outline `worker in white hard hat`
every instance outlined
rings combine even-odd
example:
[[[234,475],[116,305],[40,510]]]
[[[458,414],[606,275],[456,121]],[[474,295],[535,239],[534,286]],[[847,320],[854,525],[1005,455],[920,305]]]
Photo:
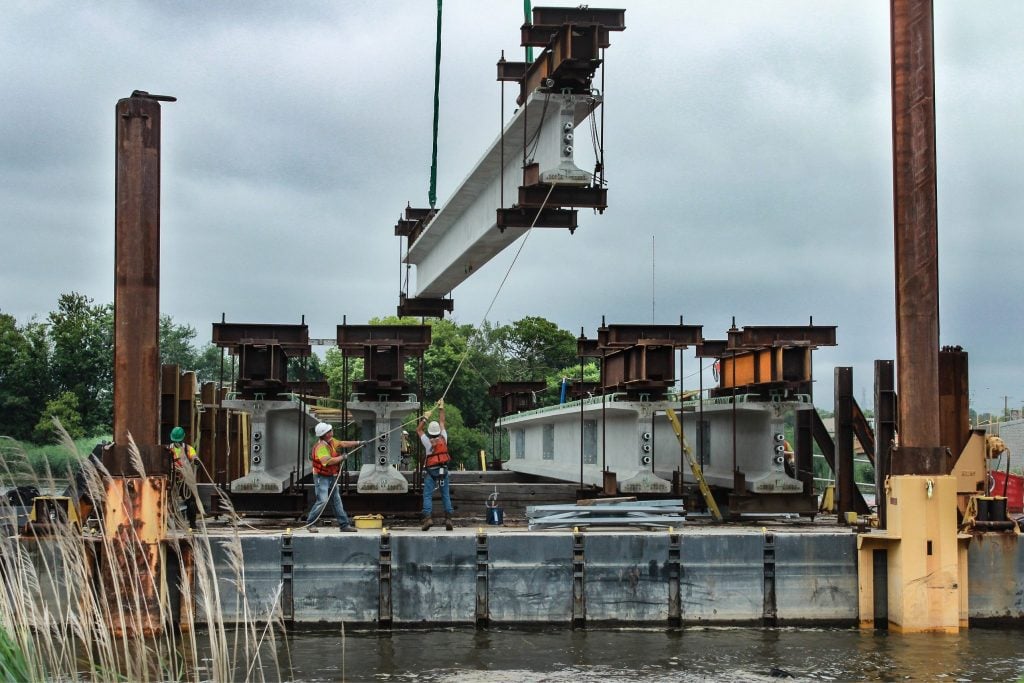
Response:
[[[333,427],[329,423],[321,422],[314,429],[317,439],[312,448],[310,456],[313,468],[314,488],[316,496],[316,501],[306,517],[309,532],[316,533],[315,525],[327,504],[331,504],[341,532],[355,532],[356,528],[352,526],[344,509],[336,483],[342,464],[347,458],[347,453],[340,449],[359,447],[360,442],[333,439]]]
[[[445,513],[445,525],[447,530],[453,530],[452,516],[454,512],[450,496],[449,468],[450,456],[448,449],[444,402],[442,398],[437,404],[439,420],[426,423],[426,416],[421,416],[417,425],[417,433],[425,449],[423,488],[422,530],[429,530],[432,525],[432,498],[435,487],[440,489]],[[426,424],[426,433],[423,432]]]

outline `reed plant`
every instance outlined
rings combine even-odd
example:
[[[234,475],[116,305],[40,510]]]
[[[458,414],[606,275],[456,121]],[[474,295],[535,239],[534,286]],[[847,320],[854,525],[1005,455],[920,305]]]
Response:
[[[132,524],[123,524],[111,538],[99,530],[67,523],[52,524],[46,536],[18,533],[17,510],[4,495],[0,499],[0,571],[0,680],[191,681],[279,681],[291,667],[279,602],[280,584],[275,599],[258,610],[247,599],[239,520],[225,497],[218,505],[228,522],[213,540],[199,496],[194,470],[187,464],[171,499],[190,494],[200,503],[196,530],[192,532],[176,505],[171,505],[167,537],[156,550],[160,559],[156,573],[148,560],[154,548],[142,542]],[[0,436],[0,485],[9,486],[31,484],[43,491],[57,491],[61,480],[74,481],[78,470],[84,490],[71,492],[73,502],[85,494],[102,511],[111,475],[101,464],[85,456],[58,423],[55,428],[68,455],[64,471],[54,472],[47,458],[40,474],[20,444]],[[131,464],[141,478],[146,476],[138,449],[130,442]],[[235,610],[228,612],[225,607],[232,597],[222,592],[234,593]],[[216,564],[217,550],[227,558],[226,567]]]

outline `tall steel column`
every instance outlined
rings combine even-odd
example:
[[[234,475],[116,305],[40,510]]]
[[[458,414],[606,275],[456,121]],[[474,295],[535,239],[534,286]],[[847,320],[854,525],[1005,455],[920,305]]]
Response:
[[[160,406],[159,311],[159,259],[161,110],[159,100],[173,99],[136,91],[130,97],[119,100],[116,106],[116,167],[114,329],[114,358],[113,431],[115,444],[113,460],[108,466],[113,474],[136,474],[128,462],[127,435],[131,434],[140,451],[147,474],[164,474],[168,464],[159,451]]]
[[[934,77],[932,0],[891,0],[891,29],[895,239],[896,319],[900,449],[893,452],[893,474],[944,474],[948,471],[940,444],[938,363],[939,333]]]

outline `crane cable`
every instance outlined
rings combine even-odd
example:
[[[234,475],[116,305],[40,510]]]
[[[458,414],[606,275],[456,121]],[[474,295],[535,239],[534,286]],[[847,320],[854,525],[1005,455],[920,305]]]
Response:
[[[557,182],[552,182],[543,202],[537,211],[526,233],[494,295],[473,335],[467,340],[466,349],[442,395],[441,400],[446,397],[470,351],[470,343],[486,320],[510,274],[532,231],[547,204]]]
[[[428,195],[430,209],[435,209],[437,198],[436,186],[437,170],[437,150],[439,111],[439,83],[441,52],[442,0],[437,0],[436,40],[435,59],[434,94],[433,105],[433,136],[431,165]]]

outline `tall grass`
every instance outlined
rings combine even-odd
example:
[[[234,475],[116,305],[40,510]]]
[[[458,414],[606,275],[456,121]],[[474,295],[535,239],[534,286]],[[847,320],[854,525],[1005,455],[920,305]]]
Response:
[[[226,499],[221,504],[229,521],[212,542],[201,502],[195,533],[173,504],[165,542],[153,545],[142,542],[133,524],[121,524],[110,538],[99,530],[58,523],[50,536],[3,533],[0,539],[0,575],[4,587],[0,595],[0,680],[182,681],[262,681],[282,678],[282,665],[277,654],[284,629],[277,599],[259,614],[248,603],[238,521]],[[0,437],[0,482],[4,487],[31,484],[46,492],[60,489],[59,480],[74,481],[76,468],[82,468],[86,494],[102,511],[111,477],[104,467],[91,462],[58,425],[67,459],[45,459],[38,474],[35,462],[16,441]],[[178,486],[180,495],[187,493],[199,499],[194,470],[187,466]],[[0,501],[0,520],[7,529],[17,528],[16,512],[4,495]],[[240,618],[225,614],[222,587],[237,593]],[[223,545],[228,560],[226,569],[215,566],[215,542]],[[131,460],[140,476],[144,475],[136,446],[130,443]],[[157,552],[160,571],[154,573],[146,558]],[[63,471],[54,472],[52,462],[67,463]]]
[[[75,449],[71,452],[63,442],[41,445],[22,445],[25,459],[30,469],[30,474],[34,474],[35,478],[45,478],[47,471],[55,472],[59,477],[63,473],[76,468],[79,458],[78,453],[88,453],[97,441],[111,441],[110,434],[96,437],[87,437],[74,440]]]

